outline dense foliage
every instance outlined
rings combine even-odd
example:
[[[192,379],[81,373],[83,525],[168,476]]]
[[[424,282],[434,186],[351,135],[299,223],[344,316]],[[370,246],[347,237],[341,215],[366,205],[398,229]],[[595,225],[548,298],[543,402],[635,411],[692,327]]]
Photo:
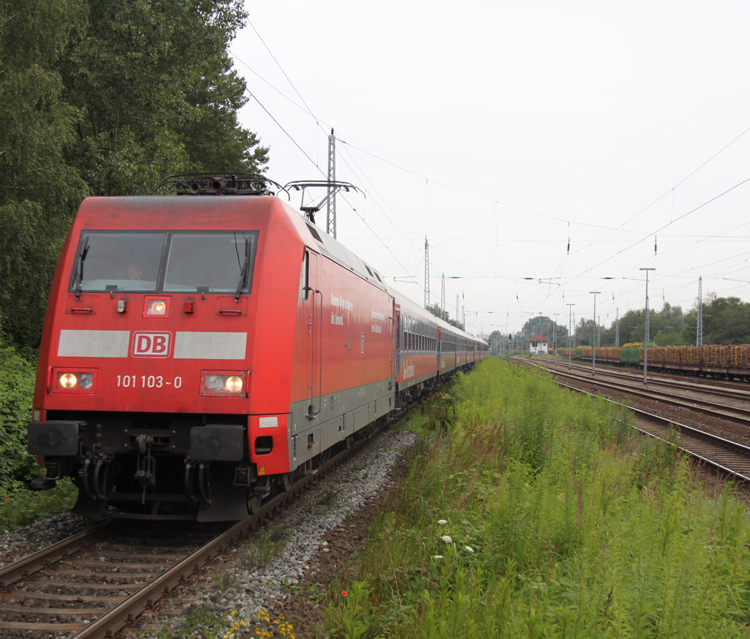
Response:
[[[70,480],[61,481],[56,489],[42,492],[31,491],[27,487],[29,480],[43,475],[34,457],[27,453],[26,430],[31,414],[36,368],[36,353],[29,349],[19,349],[8,343],[0,337],[0,532],[33,522],[42,517],[68,510],[75,502],[77,491]]]
[[[703,316],[704,344],[750,344],[750,303],[744,303],[737,297],[722,298],[711,293],[704,302],[703,309]],[[682,335],[688,344],[694,343],[697,321],[697,310],[693,309],[686,315]]]
[[[628,415],[604,401],[566,393],[544,374],[520,371],[498,360],[485,360],[474,374],[463,376],[449,395],[434,399],[426,415],[412,414],[410,425],[426,438],[426,445],[412,465],[409,478],[373,528],[357,582],[337,584],[330,592],[347,591],[347,598],[331,596],[326,637],[482,638],[487,637],[744,637],[748,623],[748,571],[750,567],[750,524],[745,507],[727,491],[710,498],[673,448],[634,437]]]
[[[227,49],[246,16],[240,0],[31,0],[0,0],[0,159],[0,314],[0,331],[7,332],[18,344],[37,345],[40,336],[47,296],[58,254],[79,202],[87,195],[148,194],[165,174],[191,171],[255,172],[264,170],[268,155],[254,134],[239,125],[237,113],[247,100],[244,82],[233,68]]]
[[[36,363],[33,357],[23,357],[16,348],[0,341],[0,490],[16,482],[28,479],[36,475],[38,469],[35,459],[26,452],[26,429],[30,420],[36,369]]]

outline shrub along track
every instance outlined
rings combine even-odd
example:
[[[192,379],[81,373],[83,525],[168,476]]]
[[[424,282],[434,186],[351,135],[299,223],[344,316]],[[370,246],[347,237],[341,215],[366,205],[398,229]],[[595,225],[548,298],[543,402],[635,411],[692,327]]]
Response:
[[[332,470],[382,431],[382,427],[373,427],[361,438],[291,486],[289,490],[273,498],[248,519],[232,525],[186,526],[184,522],[154,522],[110,520],[0,570],[0,628],[4,636],[57,637],[74,634],[76,639],[112,636],[130,623],[140,614],[235,542],[243,538],[274,512],[299,495],[312,482]]]

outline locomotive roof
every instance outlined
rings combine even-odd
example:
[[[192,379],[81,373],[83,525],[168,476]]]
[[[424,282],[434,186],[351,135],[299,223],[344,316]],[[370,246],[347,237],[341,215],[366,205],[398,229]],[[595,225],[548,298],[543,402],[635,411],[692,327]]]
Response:
[[[381,290],[390,292],[378,271],[369,265],[347,248],[310,221],[304,220],[312,238],[319,248],[322,254],[355,273]]]

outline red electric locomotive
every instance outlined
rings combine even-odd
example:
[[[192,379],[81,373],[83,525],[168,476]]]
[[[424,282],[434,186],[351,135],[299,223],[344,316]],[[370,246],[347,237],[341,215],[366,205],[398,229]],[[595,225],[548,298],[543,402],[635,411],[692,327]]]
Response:
[[[240,519],[257,510],[263,499],[312,469],[331,448],[378,421],[461,366],[458,351],[440,352],[441,343],[472,345],[467,364],[486,355],[486,344],[452,328],[389,290],[379,273],[267,190],[270,181],[258,176],[177,180],[177,196],[99,197],[84,199],[65,243],[52,286],[42,339],[28,451],[43,457],[49,481],[72,475],[79,488],[78,512],[94,517],[196,518],[201,521]]]

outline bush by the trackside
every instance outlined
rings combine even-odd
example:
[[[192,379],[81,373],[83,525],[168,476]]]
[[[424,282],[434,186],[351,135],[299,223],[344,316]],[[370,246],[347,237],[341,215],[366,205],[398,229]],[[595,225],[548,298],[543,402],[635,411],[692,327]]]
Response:
[[[744,507],[726,491],[711,498],[691,477],[687,464],[672,448],[634,437],[627,413],[606,402],[563,392],[545,375],[521,371],[492,359],[460,379],[453,388],[412,419],[412,425],[426,440],[399,495],[372,529],[358,584],[340,584],[340,588],[358,596],[330,603],[328,618],[328,637],[478,638],[495,637],[744,637],[750,618],[750,524]]]
[[[31,418],[31,414],[36,368],[36,353],[17,349],[0,336],[0,532],[33,522],[45,516],[69,509],[75,502],[77,492],[71,481],[62,482],[56,489],[39,493],[28,489],[29,482],[42,474],[34,456],[28,454],[26,441],[28,424]]]

